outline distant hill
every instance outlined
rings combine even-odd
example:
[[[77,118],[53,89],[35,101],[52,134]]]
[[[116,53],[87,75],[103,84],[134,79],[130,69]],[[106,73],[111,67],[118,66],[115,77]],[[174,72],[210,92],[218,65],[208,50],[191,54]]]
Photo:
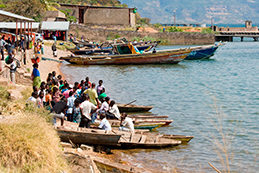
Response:
[[[173,12],[175,9],[176,19],[176,23],[204,23],[211,24],[211,17],[217,23],[229,23],[234,24],[241,23],[243,24],[245,20],[251,20],[255,23],[259,23],[259,0],[119,0],[123,3],[126,3],[130,7],[137,7],[139,12],[142,17],[147,17],[151,18],[151,23],[173,23]]]

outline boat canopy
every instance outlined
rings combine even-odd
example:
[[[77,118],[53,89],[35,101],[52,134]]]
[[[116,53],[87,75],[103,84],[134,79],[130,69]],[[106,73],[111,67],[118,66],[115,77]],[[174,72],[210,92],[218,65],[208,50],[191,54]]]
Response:
[[[116,45],[117,50],[119,54],[140,54],[139,50],[134,46],[132,44],[129,44],[125,45]]]

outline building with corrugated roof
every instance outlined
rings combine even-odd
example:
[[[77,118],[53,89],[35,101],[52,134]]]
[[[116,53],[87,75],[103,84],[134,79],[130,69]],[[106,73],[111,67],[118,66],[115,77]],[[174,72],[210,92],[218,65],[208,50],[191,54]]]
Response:
[[[68,4],[60,4],[60,10],[67,10],[71,16],[73,16],[76,18],[78,23],[89,25],[119,25],[130,26],[134,27],[136,25],[135,14],[135,9],[133,8],[115,7],[95,6],[76,5]]]
[[[67,21],[43,21],[41,25],[41,31],[43,34],[43,38],[46,39],[53,39],[53,37],[56,37],[57,40],[62,40],[64,41],[68,39],[69,25],[71,24]]]

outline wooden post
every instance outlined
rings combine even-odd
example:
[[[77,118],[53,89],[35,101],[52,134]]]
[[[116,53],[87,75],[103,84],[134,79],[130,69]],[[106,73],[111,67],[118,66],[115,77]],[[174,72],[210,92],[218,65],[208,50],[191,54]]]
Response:
[[[30,22],[31,37],[32,43],[33,44],[34,44],[33,40],[32,27],[32,22]]]
[[[18,42],[18,21],[16,19],[16,42]]]
[[[20,36],[22,33],[22,21],[20,21]]]
[[[26,20],[24,23],[24,32],[26,36]]]

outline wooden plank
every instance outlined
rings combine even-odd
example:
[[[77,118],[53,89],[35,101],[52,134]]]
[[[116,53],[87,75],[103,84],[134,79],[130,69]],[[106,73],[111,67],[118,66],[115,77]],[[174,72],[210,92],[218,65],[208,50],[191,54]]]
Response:
[[[147,136],[146,135],[142,135],[140,140],[139,143],[145,143],[146,141]]]
[[[141,135],[139,135],[133,134],[131,138],[130,142],[134,143],[138,143],[141,137]]]

